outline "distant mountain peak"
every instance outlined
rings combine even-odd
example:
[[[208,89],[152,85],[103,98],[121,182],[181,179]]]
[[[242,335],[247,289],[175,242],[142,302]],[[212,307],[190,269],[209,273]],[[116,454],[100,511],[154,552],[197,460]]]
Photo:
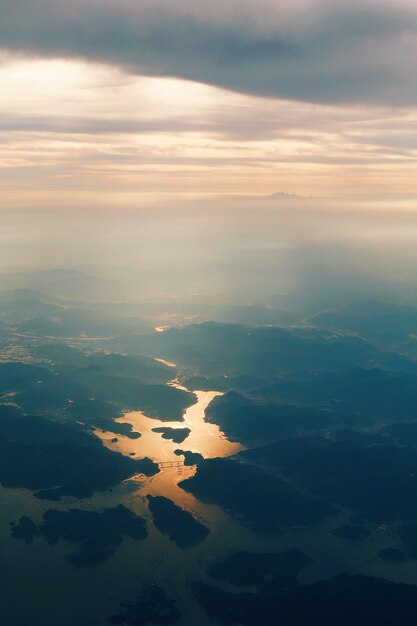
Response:
[[[271,198],[284,199],[294,199],[306,197],[293,193],[291,193],[279,191],[280,192],[276,192],[272,193],[269,197]]]

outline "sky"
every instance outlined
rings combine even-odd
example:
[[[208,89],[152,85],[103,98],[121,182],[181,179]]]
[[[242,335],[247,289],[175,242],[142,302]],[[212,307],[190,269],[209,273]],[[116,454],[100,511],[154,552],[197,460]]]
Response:
[[[307,197],[400,204],[413,209],[416,198],[417,152],[417,6],[414,0],[291,0],[156,1],[151,0],[0,0],[0,195],[2,208],[66,208],[167,206],[177,199],[244,196],[267,196],[274,193],[292,193]]]
[[[417,7],[416,0],[169,0],[0,0],[0,271],[19,271],[30,268],[67,267],[118,272],[127,267],[130,285],[137,281],[155,294],[166,291],[235,299],[249,304],[283,292],[336,293],[372,295],[407,293],[412,300],[417,289]]]

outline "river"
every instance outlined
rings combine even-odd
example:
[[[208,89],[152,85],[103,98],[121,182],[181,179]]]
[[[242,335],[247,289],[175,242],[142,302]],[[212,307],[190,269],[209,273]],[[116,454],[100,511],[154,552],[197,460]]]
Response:
[[[1,613],[7,626],[106,626],[108,616],[115,613],[121,600],[129,600],[143,583],[152,580],[162,585],[177,602],[182,614],[181,626],[214,626],[217,622],[209,619],[192,597],[189,583],[193,580],[206,580],[206,564],[235,550],[270,551],[298,547],[317,561],[303,572],[303,582],[312,582],[345,570],[348,563],[351,570],[376,575],[381,573],[382,562],[374,559],[379,548],[387,546],[383,536],[376,535],[356,549],[332,537],[328,529],[334,525],[334,520],[315,529],[295,529],[282,535],[270,536],[256,536],[216,505],[201,502],[179,487],[178,483],[195,473],[196,467],[161,467],[159,473],[149,479],[139,475],[105,492],[94,493],[93,497],[80,500],[67,497],[56,503],[37,500],[29,490],[0,488],[0,513]],[[10,537],[9,523],[27,514],[39,523],[44,511],[51,508],[96,510],[115,506],[121,503],[147,520],[148,536],[142,541],[124,540],[113,556],[100,566],[76,570],[64,558],[75,547],[59,541],[56,545],[49,545],[40,537],[29,546]],[[186,410],[182,422],[162,422],[137,411],[127,413],[117,421],[131,424],[142,437],[133,439],[110,432],[95,431],[106,446],[125,455],[135,454],[135,459],[148,456],[158,462],[181,462],[183,457],[175,454],[176,449],[198,452],[207,458],[232,455],[241,449],[240,444],[228,441],[218,427],[204,420],[205,409],[220,391],[195,391],[196,402]],[[205,540],[183,551],[153,526],[146,499],[147,494],[166,496],[204,523],[211,530]],[[191,432],[182,444],[176,444],[151,430],[156,427],[189,428]],[[408,566],[384,565],[386,577],[400,582],[417,576]],[[177,380],[172,385],[180,386]]]

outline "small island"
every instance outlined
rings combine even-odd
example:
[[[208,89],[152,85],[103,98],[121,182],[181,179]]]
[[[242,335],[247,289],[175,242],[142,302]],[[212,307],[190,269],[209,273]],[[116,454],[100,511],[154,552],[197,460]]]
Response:
[[[175,455],[184,457],[184,466],[192,466],[197,465],[201,462],[204,461],[204,457],[200,453],[189,451],[185,451],[177,448],[174,452]]]
[[[311,558],[297,549],[290,549],[281,553],[253,553],[242,551],[236,552],[210,565],[208,572],[209,576],[217,580],[227,580],[237,587],[255,587],[259,590],[263,590],[266,584],[270,587],[272,582],[275,589],[284,589],[296,584],[296,579],[300,571],[313,563]]]
[[[49,510],[44,513],[42,523],[37,526],[29,516],[22,516],[18,524],[11,524],[11,535],[17,539],[22,539],[27,543],[32,543],[36,536],[42,537],[50,544],[54,544],[61,540],[78,545],[76,551],[65,557],[74,567],[86,567],[100,564],[114,554],[114,549],[122,543],[124,535],[135,540],[145,539],[147,533],[144,519],[136,515],[129,509],[121,505],[100,512],[75,509],[65,511]]]
[[[160,496],[156,497],[149,495],[147,497],[149,510],[152,514],[155,526],[161,533],[165,534],[179,547],[183,549],[190,547],[202,541],[206,537],[209,532],[208,528],[195,519],[189,512],[177,506],[172,501],[165,497]]]
[[[189,435],[191,431],[189,428],[182,428],[162,427],[152,428],[152,432],[160,433],[163,439],[171,440],[175,443],[179,444],[183,442]]]
[[[394,547],[390,547],[381,550],[378,554],[379,558],[383,560],[396,562],[407,561],[407,555],[403,551],[398,548]]]

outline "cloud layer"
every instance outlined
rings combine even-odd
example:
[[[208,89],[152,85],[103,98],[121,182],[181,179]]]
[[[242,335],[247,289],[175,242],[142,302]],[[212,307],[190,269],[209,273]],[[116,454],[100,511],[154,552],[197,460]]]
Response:
[[[326,103],[354,102],[403,105],[414,105],[417,101],[417,7],[413,0],[294,0],[290,3],[276,0],[193,0],[138,0],[0,0],[0,46],[5,50],[37,56],[78,58],[114,65],[134,74],[178,77],[257,95]]]
[[[22,60],[0,66],[1,113],[0,118],[0,207],[122,206],[172,202],[173,197],[227,195],[268,195],[278,191],[295,192],[304,196],[326,196],[383,201],[414,202],[417,165],[417,111],[403,108],[359,106],[324,106],[243,95],[187,81],[129,76],[115,69],[72,61]]]

